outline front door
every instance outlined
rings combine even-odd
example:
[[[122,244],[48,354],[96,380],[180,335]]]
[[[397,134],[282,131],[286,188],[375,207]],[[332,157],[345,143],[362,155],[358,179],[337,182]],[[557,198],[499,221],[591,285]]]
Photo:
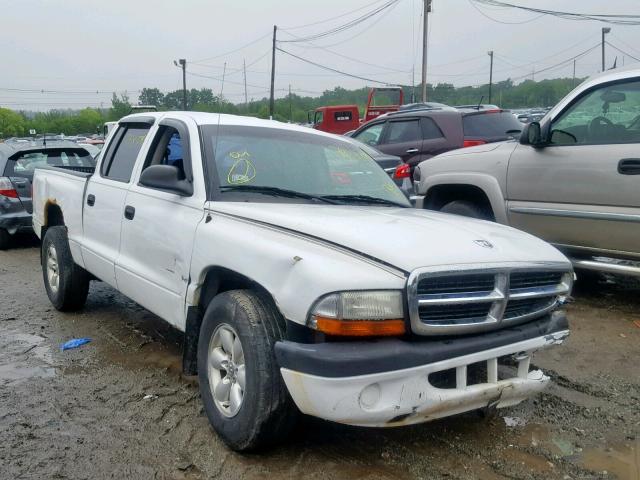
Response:
[[[640,256],[640,174],[640,79],[629,79],[598,86],[586,91],[550,122],[550,145],[538,149],[527,145],[518,145],[510,158],[507,180],[508,210],[511,225],[534,234],[555,244],[591,253]]]
[[[131,183],[133,169],[150,127],[146,124],[121,124],[109,144],[95,173],[89,180],[83,201],[83,236],[82,255],[86,269],[100,279],[116,287],[114,264],[120,245],[120,234],[125,198]]]
[[[203,219],[206,198],[196,130],[190,136],[187,126],[175,120],[166,120],[161,122],[142,167],[135,175],[137,179],[127,193],[123,208],[127,213],[123,220],[120,252],[116,262],[116,277],[119,290],[130,298],[177,327],[184,328],[184,300],[188,284],[192,250],[197,226]],[[140,174],[151,165],[173,165],[180,169],[184,177],[192,181],[195,190],[190,197],[141,185],[139,181]],[[194,156],[195,160],[195,174],[191,164]],[[191,146],[190,137],[195,142]]]

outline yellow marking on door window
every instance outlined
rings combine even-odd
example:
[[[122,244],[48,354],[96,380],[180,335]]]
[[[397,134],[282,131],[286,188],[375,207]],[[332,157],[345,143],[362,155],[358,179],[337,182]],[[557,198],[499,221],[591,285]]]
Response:
[[[235,160],[229,171],[227,177],[227,184],[236,185],[247,183],[254,179],[256,175],[256,169],[250,158],[251,155],[246,150],[243,152],[230,152],[229,156]],[[245,172],[242,172],[243,168]]]

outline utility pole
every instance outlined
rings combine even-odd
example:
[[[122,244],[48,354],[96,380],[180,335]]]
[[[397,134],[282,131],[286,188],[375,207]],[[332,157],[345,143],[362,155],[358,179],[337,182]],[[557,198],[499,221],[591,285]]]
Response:
[[[274,113],[274,101],[275,103],[274,94],[275,70],[276,46],[277,25],[274,25],[273,30],[272,53],[271,81],[270,88],[269,117],[272,121]]]
[[[245,108],[248,108],[248,98],[247,91],[246,72],[246,62],[244,58],[243,61],[243,68],[244,86],[245,106]]]
[[[428,14],[431,12],[432,0],[424,0],[423,23],[423,44],[422,67],[422,102],[427,102],[427,60],[428,38]]]
[[[292,101],[291,90],[291,86],[289,83],[289,122],[292,123]]]
[[[186,78],[186,59],[180,59],[176,62],[174,59],[174,65],[178,66],[182,68],[183,86],[183,110],[187,111],[187,101]]]
[[[223,71],[221,88],[219,98],[219,103],[222,104],[222,98],[224,86],[225,79],[226,73],[226,62],[224,62]]]
[[[610,27],[603,27],[602,30],[602,39],[601,43],[602,57],[602,72],[606,71],[605,70],[605,34],[610,33],[611,29]]]
[[[573,71],[572,82],[572,86],[575,87],[575,83],[576,69],[576,60],[574,57],[573,64]]]
[[[492,88],[493,68],[493,59],[494,53],[493,51],[489,51],[487,52],[490,58],[490,67],[489,86],[488,103],[491,104],[492,100]]]

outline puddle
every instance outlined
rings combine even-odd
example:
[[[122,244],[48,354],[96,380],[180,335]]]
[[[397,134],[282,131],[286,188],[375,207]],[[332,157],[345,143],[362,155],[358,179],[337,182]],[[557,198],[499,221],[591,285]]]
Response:
[[[34,378],[49,378],[55,376],[57,370],[52,366],[53,360],[51,349],[46,343],[44,337],[30,334],[11,332],[6,332],[2,339],[2,353],[0,357],[0,384],[8,384],[23,381]]]
[[[616,445],[607,448],[587,449],[582,456],[581,465],[585,468],[597,472],[601,472],[605,471],[616,476],[620,480],[640,480],[640,441]]]

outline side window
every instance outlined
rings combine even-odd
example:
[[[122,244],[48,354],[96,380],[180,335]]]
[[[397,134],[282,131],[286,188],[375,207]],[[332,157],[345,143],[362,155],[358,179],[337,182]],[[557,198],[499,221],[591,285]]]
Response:
[[[161,126],[154,140],[144,164],[143,170],[152,165],[169,165],[176,166],[182,172],[183,178],[186,178],[183,154],[183,147],[182,140],[179,133],[175,128],[167,126]]]
[[[352,119],[352,112],[350,111],[338,111],[334,112],[334,120],[337,121],[351,121]]]
[[[610,84],[596,89],[586,94],[553,121],[551,128],[551,143],[556,145],[640,143],[640,80],[629,81],[631,82]]]
[[[397,143],[411,142],[419,140],[422,136],[419,120],[398,121],[390,122],[389,127],[389,134],[388,132],[386,143],[392,144]]]
[[[321,111],[316,111],[314,115],[314,125],[317,125],[322,124],[323,120],[323,112]]]
[[[129,182],[138,155],[141,149],[150,127],[146,125],[130,125],[123,127],[122,133],[117,134],[113,141],[114,149],[112,154],[110,147],[101,170],[102,175],[107,178],[123,182]]]
[[[384,123],[379,123],[366,128],[360,132],[356,134],[353,138],[355,138],[363,143],[373,146],[378,145],[380,141],[382,132],[383,131]]]
[[[433,119],[427,117],[423,117],[421,121],[422,125],[422,131],[424,140],[429,140],[443,138],[444,136],[442,132]]]

